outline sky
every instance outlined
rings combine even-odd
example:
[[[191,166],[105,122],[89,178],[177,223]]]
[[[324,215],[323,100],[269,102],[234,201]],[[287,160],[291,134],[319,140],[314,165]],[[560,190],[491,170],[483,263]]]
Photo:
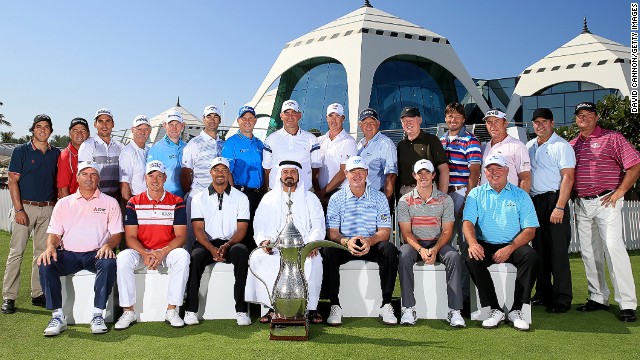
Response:
[[[156,115],[175,105],[179,95],[181,105],[198,117],[205,106],[212,104],[224,109],[223,124],[229,124],[235,119],[237,109],[251,100],[285,44],[360,7],[364,0],[241,1],[197,0],[119,0],[101,1],[69,0],[53,1],[7,1],[0,4],[0,103],[0,111],[13,127],[0,126],[0,131],[12,131],[18,136],[26,135],[35,115],[45,113],[53,118],[54,134],[67,135],[69,122],[78,115],[92,121],[96,109],[107,107],[114,113],[116,130],[128,128],[137,114]],[[488,79],[516,76],[526,68],[582,32],[583,17],[587,16],[589,29],[596,35],[630,46],[630,2],[622,0],[455,1],[411,0],[370,0],[372,6],[448,38],[471,77]]]

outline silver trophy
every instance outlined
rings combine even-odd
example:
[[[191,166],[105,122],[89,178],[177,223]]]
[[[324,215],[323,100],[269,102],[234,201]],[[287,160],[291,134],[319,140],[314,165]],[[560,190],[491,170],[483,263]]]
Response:
[[[347,248],[332,241],[324,240],[317,240],[305,244],[301,235],[294,224],[291,209],[291,193],[289,193],[288,212],[285,225],[278,235],[276,241],[260,246],[252,251],[259,251],[265,248],[271,249],[276,248],[280,253],[280,269],[273,288],[270,294],[266,282],[249,268],[253,275],[264,284],[269,294],[270,300],[275,313],[271,323],[270,339],[277,340],[308,340],[308,322],[306,316],[308,293],[308,287],[304,272],[304,263],[309,253],[319,247],[333,247],[348,250]]]

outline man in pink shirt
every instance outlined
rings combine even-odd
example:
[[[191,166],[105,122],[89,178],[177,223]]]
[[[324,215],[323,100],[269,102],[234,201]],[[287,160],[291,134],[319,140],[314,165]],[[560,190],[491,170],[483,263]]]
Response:
[[[597,125],[598,118],[595,105],[589,101],[577,104],[575,110],[576,124],[580,131],[579,135],[570,142],[574,149],[576,158],[575,179],[573,186],[574,193],[577,197],[575,204],[576,225],[588,282],[589,299],[585,304],[578,307],[578,311],[588,312],[609,309],[609,289],[606,283],[604,264],[606,260],[614,290],[614,297],[620,308],[620,320],[624,322],[636,322],[637,296],[629,257],[623,239],[621,209],[624,195],[638,180],[640,173],[640,153],[620,133],[602,128]]]
[[[67,322],[62,310],[62,293],[60,276],[74,274],[84,269],[96,273],[93,318],[91,322],[91,331],[95,334],[105,333],[107,329],[103,316],[106,303],[116,281],[116,257],[113,250],[119,243],[123,231],[121,214],[118,202],[113,198],[102,193],[98,188],[100,178],[95,162],[80,162],[78,168],[77,178],[79,185],[78,191],[59,200],[54,208],[48,228],[47,249],[36,259],[40,272],[40,281],[46,297],[46,308],[52,310],[52,317],[44,332],[44,336],[55,336],[67,329]]]

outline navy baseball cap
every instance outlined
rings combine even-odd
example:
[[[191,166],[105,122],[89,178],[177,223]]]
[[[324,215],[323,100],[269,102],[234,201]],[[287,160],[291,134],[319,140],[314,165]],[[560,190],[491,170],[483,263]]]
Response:
[[[373,118],[378,121],[380,121],[379,118],[379,116],[376,110],[369,108],[362,110],[359,114],[358,119],[359,122],[369,117]]]
[[[77,117],[70,121],[69,131],[70,130],[76,125],[80,124],[84,126],[88,131],[89,129],[88,121],[83,118]]]
[[[255,116],[256,115],[255,110],[253,107],[249,106],[244,106],[240,108],[238,112],[238,118],[242,117],[244,114],[248,112]]]

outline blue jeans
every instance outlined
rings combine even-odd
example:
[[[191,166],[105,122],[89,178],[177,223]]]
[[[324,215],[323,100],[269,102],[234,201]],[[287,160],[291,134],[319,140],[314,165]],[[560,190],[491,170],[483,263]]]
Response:
[[[52,310],[62,308],[62,293],[60,276],[64,276],[74,274],[82,270],[87,270],[96,274],[94,289],[94,307],[101,309],[105,309],[107,300],[111,292],[116,281],[116,259],[96,259],[96,251],[84,252],[75,252],[63,250],[57,250],[57,261],[52,260],[50,265],[41,264],[39,268],[40,278],[41,285],[46,298],[46,308]]]

